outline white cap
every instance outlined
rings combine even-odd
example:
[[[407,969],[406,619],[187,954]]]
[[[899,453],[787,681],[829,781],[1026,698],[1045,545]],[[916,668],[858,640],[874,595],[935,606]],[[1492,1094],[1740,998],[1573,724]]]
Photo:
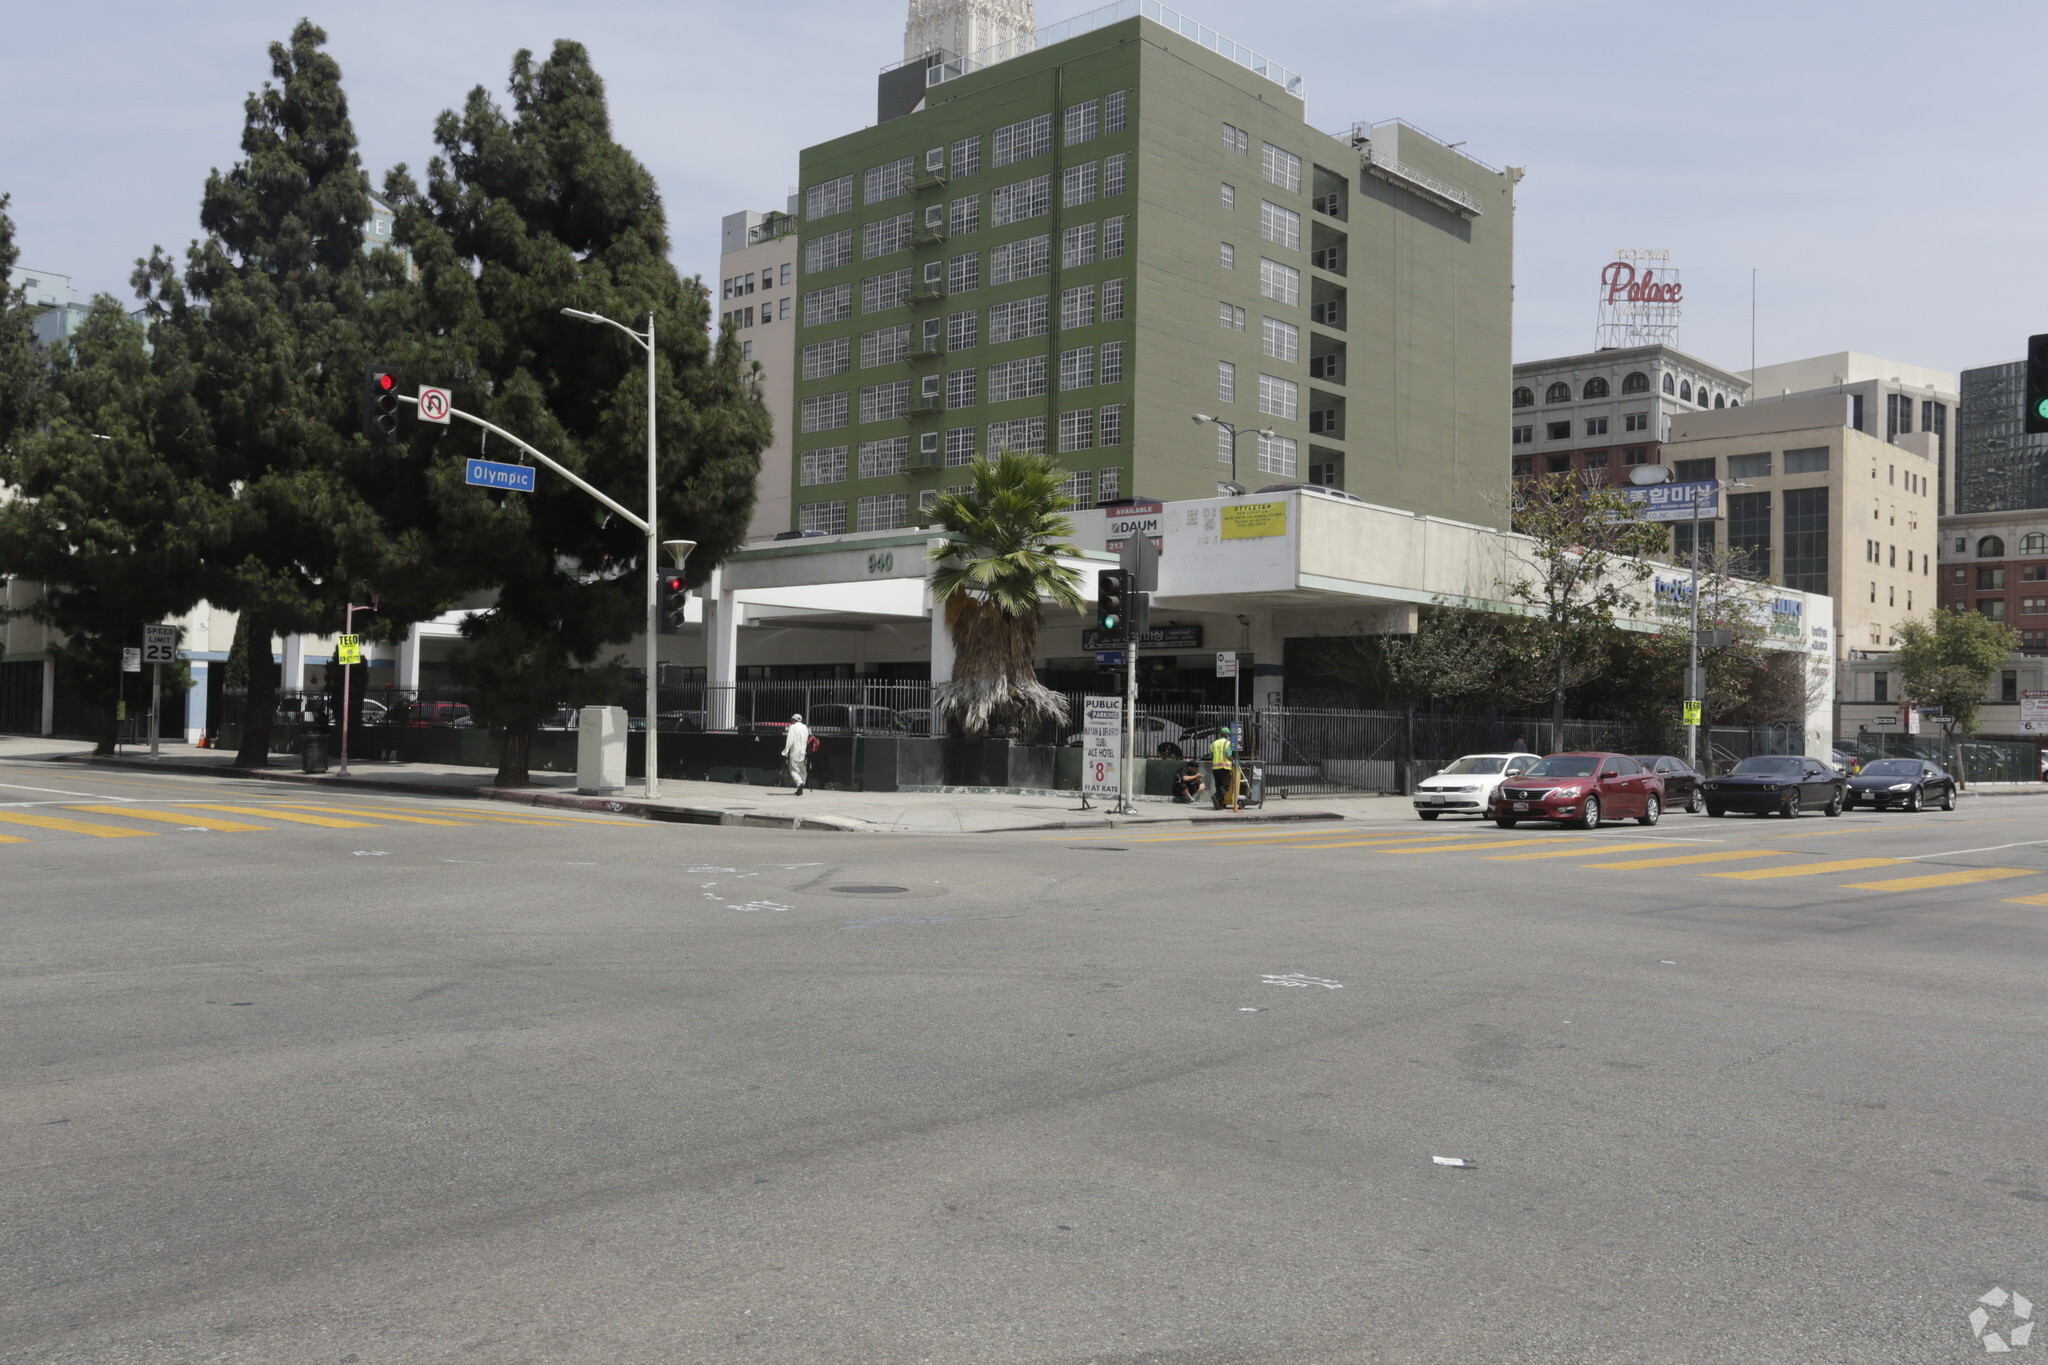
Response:
[[[791,718],[792,722],[802,722],[802,717],[801,713],[794,713]]]

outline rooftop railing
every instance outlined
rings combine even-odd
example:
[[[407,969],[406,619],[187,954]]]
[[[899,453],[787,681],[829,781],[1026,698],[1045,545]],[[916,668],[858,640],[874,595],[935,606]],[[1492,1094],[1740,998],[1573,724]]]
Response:
[[[934,86],[1058,42],[1133,18],[1147,18],[1270,80],[1297,97],[1305,97],[1305,82],[1297,73],[1236,42],[1156,0],[1121,0],[1038,30],[1033,34],[962,56],[947,55],[927,68],[927,86]]]

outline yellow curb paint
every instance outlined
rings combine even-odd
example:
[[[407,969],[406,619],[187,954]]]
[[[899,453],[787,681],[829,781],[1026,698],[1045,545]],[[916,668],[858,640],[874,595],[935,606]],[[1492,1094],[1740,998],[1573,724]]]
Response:
[[[1719,851],[1649,859],[1634,859],[1624,862],[1591,863],[1584,865],[1590,868],[1619,869],[1657,868],[1785,855],[1782,850]]]
[[[154,837],[154,832],[63,819],[57,817],[11,812],[0,812],[0,822],[41,829],[81,834],[103,838]]]
[[[173,811],[155,811],[119,806],[75,806],[66,808],[87,813],[117,816],[224,832],[268,832],[268,827],[218,819]]]
[[[1706,874],[1713,876],[1735,879],[1758,880],[1798,877],[1861,870],[1874,867],[1902,865],[1903,860],[1883,857],[1849,859],[1762,869],[1750,869]]]
[[[1902,891],[1928,889],[2008,879],[2017,877],[2042,875],[2042,869],[2034,868],[2029,869],[1990,867],[1957,870],[1946,873],[1881,881],[1843,884],[1847,888],[1889,891]]]

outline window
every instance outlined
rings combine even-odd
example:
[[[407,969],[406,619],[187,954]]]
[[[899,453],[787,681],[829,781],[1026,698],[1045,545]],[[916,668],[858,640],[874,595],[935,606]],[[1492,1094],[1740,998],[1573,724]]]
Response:
[[[979,288],[981,281],[981,255],[977,251],[953,257],[948,263],[947,283],[948,291],[952,293],[967,292]]]
[[[2022,630],[2022,647],[2028,649],[2048,649],[2048,630]]]
[[[1235,200],[1235,187],[1228,183],[1222,183],[1220,187],[1222,206],[1227,210],[1234,210]]]
[[[1062,453],[1095,448],[1095,413],[1091,408],[1059,414],[1057,430],[1057,449]],[[1075,476],[1084,480],[1090,477],[1085,473]],[[1082,500],[1084,506],[1089,497],[1084,493]]]
[[[1764,578],[1770,573],[1771,528],[1771,493],[1732,494],[1727,498],[1729,550],[1743,557],[1738,573],[1741,577]]]
[[[1584,464],[1587,469],[1605,469],[1609,462],[1609,452],[1605,450],[1587,452],[1584,457]]]
[[[830,288],[806,292],[804,299],[804,320],[806,325],[816,325],[844,320],[852,316],[851,284],[841,284]]]
[[[1512,407],[1519,408],[1534,405],[1535,400],[1533,392],[1529,387],[1517,387],[1513,390],[1512,399]]]
[[[1682,401],[1690,402],[1692,395],[1692,388],[1689,380],[1681,381],[1679,388],[1679,396]]]
[[[953,201],[949,208],[948,230],[950,235],[959,236],[977,231],[981,224],[981,199],[979,194]]]
[[[1705,409],[1709,404],[1709,391],[1703,383],[1697,391],[1697,399],[1698,405]]]
[[[1123,404],[1102,406],[1099,410],[1098,444],[1105,447],[1119,446],[1122,442],[1122,422]],[[1104,470],[1101,494],[1106,497],[1115,495],[1118,486],[1108,478],[1114,471]]]
[[[804,433],[838,429],[848,425],[848,394],[844,392],[806,397],[801,404],[800,430]]]
[[[1571,436],[1571,426],[1568,420],[1546,423],[1546,440],[1569,440]]]
[[[799,508],[799,529],[830,535],[842,534],[846,530],[847,504],[843,501],[802,504]]]
[[[1514,457],[1511,463],[1511,473],[1516,477],[1527,477],[1533,473],[1533,458],[1528,456]]]
[[[778,300],[778,309],[779,317],[783,320],[791,319],[792,299],[787,296]],[[786,271],[789,266],[783,267]]]
[[[1900,434],[1911,434],[1912,427],[1913,400],[1907,396],[1895,393],[1886,395],[1887,405],[1887,441]]]
[[[1093,264],[1096,258],[1097,234],[1097,224],[1087,223],[1064,229],[1062,233],[1062,268],[1067,269]]]
[[[2002,567],[1979,567],[1976,571],[1976,585],[1979,590],[2003,590],[2006,586],[2006,570]]]
[[[1067,107],[1064,113],[1064,141],[1066,146],[1073,146],[1095,139],[1100,125],[1100,102],[1095,99]]]
[[[1725,408],[1726,404],[1724,395],[1716,394],[1714,398],[1714,407],[1717,409]]]
[[[1668,395],[1675,393],[1675,388],[1674,377],[1669,374],[1662,375],[1662,392]]]
[[[863,259],[869,259],[909,249],[913,230],[913,215],[908,212],[888,218],[875,220],[863,225]]]
[[[1291,192],[1300,192],[1302,159],[1270,143],[1263,143],[1262,148],[1262,173],[1267,182]]]
[[[1628,466],[1635,466],[1644,464],[1648,462],[1648,447],[1636,446],[1623,448],[1623,465]]]
[[[853,177],[848,175],[811,187],[807,192],[806,219],[815,221],[853,208]]]
[[[1121,258],[1124,253],[1124,235],[1125,217],[1120,215],[1104,219],[1102,223],[1101,256],[1104,260]]]
[[[1879,703],[1889,703],[1889,673],[1879,671],[1872,675],[1872,701]]]
[[[975,457],[975,427],[962,427],[948,430],[945,434],[944,451],[944,462],[947,467],[971,466]]]
[[[1051,206],[1051,175],[1042,175],[1031,179],[997,187],[991,193],[991,218],[994,226],[1003,226],[1048,214]]]
[[[1240,332],[1245,331],[1246,313],[1244,309],[1225,302],[1219,305],[1219,321],[1225,329]]]
[[[1261,235],[1265,240],[1290,249],[1299,249],[1300,235],[1300,215],[1268,201],[1261,201]]]
[[[1060,494],[1068,499],[1070,505],[1078,507],[1088,507],[1093,501],[1093,475],[1091,471],[1076,471],[1060,484]],[[1086,448],[1078,446],[1074,449]]]
[[[1570,401],[1571,395],[1569,386],[1561,382],[1552,383],[1547,389],[1545,399],[1546,404],[1552,404]]]
[[[860,422],[869,423],[901,417],[908,413],[910,398],[909,380],[898,380],[888,383],[864,387],[860,392]]]
[[[1700,482],[1713,480],[1716,476],[1716,460],[1710,457],[1674,461],[1673,467],[1674,480],[1678,482]]]
[[[1978,558],[2002,558],[2005,554],[2005,545],[2001,537],[1994,535],[1987,535],[1978,540],[1976,553]]]
[[[1060,325],[1063,331],[1092,325],[1095,320],[1095,286],[1087,285],[1062,290],[1060,297]]]
[[[1610,392],[1608,381],[1603,377],[1596,376],[1588,380],[1583,387],[1582,397],[1587,400],[1608,398]]]
[[[1234,463],[1235,448],[1231,433],[1219,426],[1217,430],[1218,456],[1219,463],[1230,464]]]
[[[951,151],[951,172],[955,179],[976,173],[981,169],[982,141],[980,135],[961,139],[953,143]]]
[[[1101,308],[1101,317],[1104,322],[1124,319],[1124,281],[1119,278],[1103,281],[1100,286]]]
[[[1295,479],[1298,475],[1298,462],[1297,443],[1293,439],[1281,437],[1268,437],[1262,434],[1257,437],[1257,467],[1259,472],[1277,476],[1284,479]]]
[[[870,206],[908,193],[911,181],[915,174],[915,157],[905,157],[870,169],[866,172],[863,190],[863,202]]]
[[[805,245],[805,270],[808,275],[850,264],[853,259],[853,229],[847,229],[814,238]]]
[[[842,445],[803,453],[800,458],[800,486],[813,486],[844,481],[847,475],[848,448]]]
[[[1218,398],[1221,403],[1235,403],[1235,364],[1225,361],[1218,361]]]
[[[957,409],[974,406],[976,399],[979,369],[970,367],[949,372],[946,378],[946,405],[948,409]]]
[[[997,129],[993,135],[992,167],[999,168],[1045,153],[1052,148],[1052,115],[1045,114]]]
[[[1062,175],[1063,190],[1062,201],[1063,207],[1071,208],[1093,202],[1097,196],[1099,167],[1094,161],[1066,168]]]
[[[1225,150],[1241,154],[1247,153],[1249,145],[1249,133],[1225,121],[1222,125],[1223,143]]]
[[[1125,344],[1122,340],[1104,343],[1100,346],[1101,358],[1099,382],[1106,385],[1122,382],[1123,372]]]
[[[1645,393],[1650,391],[1650,383],[1648,374],[1638,371],[1630,373],[1624,377],[1621,390],[1622,394]]]
[[[1047,358],[1041,355],[988,365],[988,402],[994,403],[1044,396],[1047,391]]]
[[[2021,539],[2020,554],[2048,554],[2048,535],[2040,532],[2026,533]]]
[[[1631,432],[1647,431],[1649,427],[1649,414],[1645,412],[1633,412],[1624,414],[1624,432]]]
[[[807,345],[802,350],[802,377],[808,381],[844,373],[850,368],[850,338],[841,337],[833,340]]]
[[[1787,588],[1823,595],[1829,593],[1828,580],[1829,532],[1828,526],[1829,490],[1825,487],[1785,490],[1783,510],[1783,582]]]
[[[1124,131],[1127,125],[1127,92],[1122,89],[1108,93],[1104,98],[1104,130],[1111,133]]]
[[[1095,349],[1092,345],[1062,351],[1059,358],[1060,390],[1066,391],[1093,386],[1095,375]]]
[[[1788,450],[1784,452],[1784,470],[1785,474],[1825,473],[1829,468],[1829,447]]]
[[[1002,285],[1047,274],[1050,268],[1050,239],[1047,234],[1001,244],[989,251],[991,285]]]
[[[1262,339],[1263,355],[1288,362],[1296,362],[1299,357],[1299,327],[1272,318],[1262,318]]]
[[[991,455],[1003,450],[1017,453],[1044,454],[1045,432],[1045,419],[1040,416],[988,424],[988,451]]]
[[[2048,581],[2048,565],[2037,565],[2021,565],[2019,577],[2021,582],[2031,582]]]
[[[1519,425],[1512,428],[1512,443],[1518,445],[1533,443],[1533,425]]]
[[[1693,524],[1689,519],[1671,523],[1673,530],[1673,555],[1675,560],[1688,563],[1692,554],[1692,534]],[[1711,555],[1716,545],[1716,522],[1712,520],[1703,520],[1698,523],[1700,551],[1704,555]]]
[[[903,305],[907,301],[912,282],[912,272],[909,267],[862,280],[862,313],[871,313]]]
[[[948,351],[959,351],[972,348],[978,344],[978,313],[974,309],[949,315],[946,321],[946,346]]]
[[[1990,620],[2002,623],[2006,618],[2006,602],[2004,598],[1978,599],[1975,605],[1978,612]]]
[[[1300,290],[1300,271],[1269,259],[1261,258],[1260,267],[1260,291],[1263,296],[1288,305],[1298,305]]]
[[[2040,597],[2031,597],[2021,599],[2021,615],[2033,615],[2048,614],[2048,598]]]
[[[1103,159],[1102,168],[1102,197],[1112,197],[1124,193],[1126,188],[1126,179],[1127,153],[1119,153]]]
[[[908,492],[895,492],[858,498],[857,531],[871,531],[899,529],[908,523]]]
[[[907,323],[899,326],[880,329],[863,334],[860,339],[861,355],[860,366],[864,369],[899,362],[906,357],[910,348],[911,328]]]
[[[1259,411],[1263,414],[1293,420],[1298,418],[1298,385],[1294,382],[1261,373],[1259,377]]]
[[[1728,475],[1731,481],[1770,476],[1772,472],[1772,457],[1769,452],[1728,457]]]
[[[863,443],[859,447],[858,476],[863,479],[902,474],[908,466],[909,436],[897,436]]]
[[[1220,249],[1220,262],[1223,269],[1234,269],[1234,246],[1227,242],[1219,243]]]
[[[994,344],[1045,335],[1048,328],[1048,300],[1044,295],[991,306],[989,310],[989,341]]]
[[[2013,670],[2005,670],[2001,672],[2000,693],[2000,700],[2004,702],[2016,702],[2018,698],[2018,673]]]
[[[1609,418],[1604,417],[1586,418],[1584,422],[1586,436],[1590,437],[1608,435]]]

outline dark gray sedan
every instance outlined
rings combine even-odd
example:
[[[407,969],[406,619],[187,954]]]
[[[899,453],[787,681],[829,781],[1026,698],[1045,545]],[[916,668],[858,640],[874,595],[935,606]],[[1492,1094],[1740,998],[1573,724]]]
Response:
[[[1847,803],[1852,808],[1863,804],[1878,809],[1893,807],[1914,811],[1933,805],[1945,810],[1955,810],[1957,789],[1955,779],[1937,764],[1919,759],[1894,758],[1871,761],[1849,781]]]
[[[1718,818],[1733,810],[1795,818],[1805,809],[1819,809],[1832,818],[1841,815],[1845,807],[1847,779],[1839,772],[1814,757],[1783,755],[1743,759],[1728,775],[1703,781],[1701,790],[1708,816]]]

